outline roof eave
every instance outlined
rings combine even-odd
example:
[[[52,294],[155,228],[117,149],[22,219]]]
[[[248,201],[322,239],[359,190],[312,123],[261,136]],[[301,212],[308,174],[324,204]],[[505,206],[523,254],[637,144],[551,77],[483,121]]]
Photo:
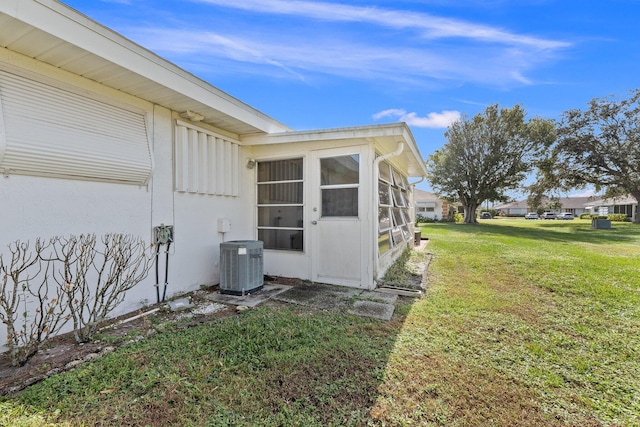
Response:
[[[241,121],[247,124],[247,133],[263,133],[282,132],[292,129],[204,81],[128,39],[57,1],[51,0],[14,0],[0,3],[0,12],[46,33],[55,38],[84,50],[126,70],[176,94],[183,96],[186,101],[197,101],[205,112],[210,107],[223,113],[232,121]],[[135,96],[139,94],[130,93]]]

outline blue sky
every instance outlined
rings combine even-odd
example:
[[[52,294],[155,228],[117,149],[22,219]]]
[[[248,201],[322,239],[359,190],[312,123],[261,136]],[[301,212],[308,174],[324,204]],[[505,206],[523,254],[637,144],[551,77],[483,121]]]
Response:
[[[162,56],[222,90],[296,130],[328,128],[406,121],[410,126],[424,158],[444,144],[447,124],[463,115],[473,116],[493,103],[505,107],[521,104],[531,117],[559,118],[565,109],[586,108],[589,99],[611,95],[627,98],[629,90],[640,87],[640,0],[579,1],[575,0],[404,0],[300,1],[264,0],[62,0],[66,4]]]

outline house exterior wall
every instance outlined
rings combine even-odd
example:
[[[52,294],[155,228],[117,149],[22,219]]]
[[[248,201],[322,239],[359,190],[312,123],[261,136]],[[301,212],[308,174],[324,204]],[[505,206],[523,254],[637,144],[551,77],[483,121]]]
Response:
[[[415,214],[433,220],[441,220],[448,217],[451,205],[445,200],[441,198],[436,194],[418,189],[414,189],[414,210]]]
[[[300,252],[266,250],[264,256],[265,273],[314,280],[323,275],[320,252],[331,255],[331,246],[318,246],[320,241],[332,244],[344,254],[339,260],[348,276],[343,282],[351,286],[370,288],[411,240],[398,244],[378,259],[378,187],[374,158],[407,145],[407,155],[395,167],[403,173],[418,162],[417,148],[407,126],[370,127],[345,131],[321,130],[324,140],[294,136],[295,142],[271,144],[266,142],[268,131],[243,125],[270,123],[260,112],[217,105],[217,97],[204,107],[226,115],[231,122],[251,135],[251,142],[246,142],[229,130],[192,122],[180,117],[180,113],[45,63],[0,47],[0,71],[21,77],[10,83],[15,94],[32,80],[56,95],[66,95],[65,100],[58,105],[60,116],[51,115],[52,97],[39,104],[37,91],[28,90],[33,97],[21,117],[23,127],[16,127],[15,114],[2,110],[2,97],[8,92],[0,79],[0,165],[19,165],[21,144],[36,140],[41,144],[24,157],[38,157],[41,162],[51,161],[52,169],[1,170],[0,195],[4,208],[0,228],[0,253],[7,254],[7,246],[13,242],[92,233],[99,237],[109,233],[129,234],[152,244],[153,228],[162,224],[174,226],[174,239],[169,251],[167,297],[219,282],[220,242],[257,239],[256,170],[246,166],[249,159],[261,161],[298,157],[304,160],[304,250]],[[313,228],[317,215],[320,176],[316,170],[320,156],[357,153],[361,158],[358,187],[359,207],[357,218],[344,222],[333,218],[332,240]],[[154,272],[126,294],[126,300],[110,315],[117,316],[157,302]],[[123,115],[125,120],[135,115],[134,124],[120,127],[115,122],[106,127],[95,112],[108,111]],[[55,162],[46,156],[49,149],[56,150],[60,161],[70,161],[63,173],[55,172]],[[98,124],[102,132],[115,134],[115,145],[99,144]],[[130,139],[139,144],[131,153],[139,158],[134,162],[123,154]],[[24,138],[12,140],[13,148],[11,163],[6,161],[7,136],[16,137]],[[141,172],[129,180],[126,165],[134,163]],[[83,153],[81,168],[72,168],[75,150]],[[164,283],[164,246],[159,261],[160,283]],[[228,220],[229,230],[222,233],[217,226],[220,219]],[[147,80],[165,94],[174,88]],[[332,278],[337,285],[342,283],[339,264]],[[104,163],[119,168],[118,174],[109,175]],[[276,133],[295,135],[279,125],[273,125]],[[95,137],[93,149],[87,149],[87,133]],[[176,86],[192,79],[175,74]],[[137,56],[142,70],[151,65]],[[0,344],[7,339],[3,327],[0,331]],[[91,167],[101,165],[100,173],[92,174]],[[83,114],[83,106],[89,106],[92,114]],[[12,134],[4,132],[6,123],[10,123]],[[207,92],[206,84],[202,82],[202,92]],[[156,249],[149,248],[150,257]]]
[[[429,219],[436,220],[441,220],[442,218],[446,218],[448,212],[444,211],[449,208],[445,206],[447,205],[440,200],[436,200],[427,202],[423,201],[415,201],[415,214]]]
[[[152,149],[154,162],[153,176],[146,185],[134,185],[88,179],[72,179],[14,174],[7,170],[0,180],[0,197],[5,207],[0,225],[0,253],[7,255],[7,246],[17,240],[34,242],[36,238],[47,239],[52,237],[94,233],[99,237],[108,233],[130,234],[151,243],[153,227],[162,224],[175,225],[175,240],[170,251],[167,296],[194,290],[200,285],[218,283],[219,244],[224,240],[247,239],[253,238],[253,212],[241,198],[174,192],[174,137],[177,113],[142,101],[70,74],[58,72],[40,74],[49,67],[31,62],[27,68],[12,67],[10,71],[43,81],[49,85],[67,90],[81,90],[86,96],[142,111],[146,118],[149,143]],[[113,316],[139,309],[143,304],[156,302],[155,279],[151,273],[146,279],[127,293],[127,299],[113,312]],[[241,174],[239,184],[241,194],[251,196],[254,192],[252,179]],[[217,231],[217,218],[230,218],[231,230],[223,235]],[[0,328],[0,342],[6,342],[5,330]],[[81,135],[69,143],[82,145]],[[162,273],[159,281],[165,282]],[[31,120],[39,120],[35,114]]]

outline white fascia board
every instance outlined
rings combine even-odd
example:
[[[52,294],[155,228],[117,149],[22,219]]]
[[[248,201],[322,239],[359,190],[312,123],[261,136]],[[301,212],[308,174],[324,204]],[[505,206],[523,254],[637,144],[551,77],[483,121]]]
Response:
[[[12,0],[0,2],[0,12],[4,13],[67,42],[83,49],[159,84],[166,87],[251,125],[265,132],[283,132],[291,129],[272,118],[229,95],[142,47],[74,10],[56,1],[50,0]]]
[[[327,141],[358,139],[364,139],[375,143],[376,139],[387,138],[393,139],[397,142],[404,142],[411,155],[421,171],[417,176],[426,176],[427,172],[425,163],[420,154],[419,150],[408,125],[403,122],[397,123],[340,128],[276,133],[267,135],[250,135],[240,138],[244,145],[262,145]],[[393,146],[391,152],[398,147]]]
[[[242,138],[243,143],[247,145],[263,145],[317,141],[326,141],[352,139],[359,139],[387,137],[396,137],[406,143],[406,126],[402,123],[396,123],[392,124],[368,126],[361,126],[300,131],[289,131],[277,133],[271,133],[268,135],[248,135]]]

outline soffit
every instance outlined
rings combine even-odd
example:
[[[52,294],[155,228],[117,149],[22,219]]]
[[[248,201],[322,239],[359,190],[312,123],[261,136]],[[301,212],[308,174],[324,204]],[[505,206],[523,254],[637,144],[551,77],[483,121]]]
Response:
[[[260,134],[290,130],[291,129],[176,66],[60,3],[51,1],[19,0],[13,11],[10,4],[0,5],[0,46],[58,68],[178,112],[190,110],[204,116],[204,123],[237,135]],[[50,21],[54,21],[46,31],[40,28]]]

